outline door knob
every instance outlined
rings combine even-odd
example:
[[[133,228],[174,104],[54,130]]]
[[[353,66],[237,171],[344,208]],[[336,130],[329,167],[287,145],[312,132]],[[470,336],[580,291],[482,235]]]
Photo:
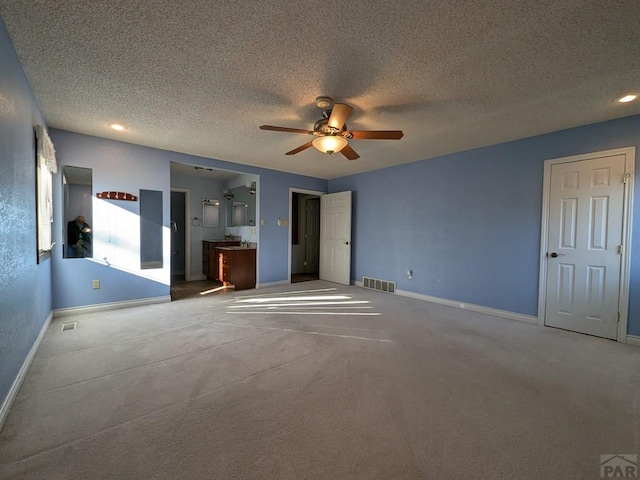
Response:
[[[555,258],[559,256],[564,256],[564,254],[559,254],[555,252],[553,252],[547,255],[553,258]]]

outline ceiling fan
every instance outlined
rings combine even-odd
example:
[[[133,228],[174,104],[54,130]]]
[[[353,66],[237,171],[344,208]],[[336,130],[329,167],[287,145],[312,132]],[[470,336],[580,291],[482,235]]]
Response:
[[[348,130],[346,121],[354,108],[344,103],[334,103],[330,97],[316,97],[316,105],[323,109],[323,118],[315,123],[313,130],[308,130],[267,125],[261,125],[259,129],[272,131],[308,134],[317,137],[295,149],[285,153],[285,155],[294,155],[307,149],[312,146],[324,153],[331,154],[338,152],[342,153],[347,159],[353,160],[360,157],[348,143],[348,139],[360,140],[371,139],[398,140],[403,137],[403,132],[399,130],[376,131]]]

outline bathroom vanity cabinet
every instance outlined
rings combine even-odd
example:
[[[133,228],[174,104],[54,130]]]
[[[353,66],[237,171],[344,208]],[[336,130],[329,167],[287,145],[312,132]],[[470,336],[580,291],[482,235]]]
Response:
[[[249,248],[237,246],[224,246],[216,248],[218,259],[218,279],[222,281],[224,286],[234,286],[235,290],[250,289],[255,288],[256,282],[256,248]]]
[[[208,280],[219,280],[218,275],[219,271],[218,266],[218,259],[216,251],[216,247],[239,246],[241,242],[232,240],[202,240],[202,271]]]

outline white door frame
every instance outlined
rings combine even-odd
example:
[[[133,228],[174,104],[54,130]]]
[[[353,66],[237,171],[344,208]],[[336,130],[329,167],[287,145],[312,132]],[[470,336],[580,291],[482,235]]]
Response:
[[[180,192],[185,194],[185,210],[184,214],[185,222],[185,250],[184,254],[185,256],[185,280],[190,282],[191,278],[191,227],[191,223],[190,190],[185,188],[171,187],[170,192]]]
[[[293,187],[289,187],[289,212],[288,216],[289,220],[288,239],[288,283],[291,284],[291,274],[292,264],[291,260],[292,252],[292,247],[291,243],[292,235],[292,221],[291,221],[293,213],[292,211],[293,205],[293,193],[307,194],[321,196],[328,192],[310,190],[299,188]]]
[[[626,180],[624,184],[623,215],[623,230],[622,234],[623,248],[620,273],[619,310],[620,317],[617,332],[617,341],[621,343],[627,343],[630,266],[630,257],[633,205],[633,189],[635,158],[635,147],[622,148],[546,160],[544,165],[541,236],[538,312],[537,324],[541,326],[545,326],[546,294],[547,271],[548,261],[546,255],[548,248],[548,225],[550,204],[551,176],[551,165],[587,160],[606,156],[625,155],[625,164]]]

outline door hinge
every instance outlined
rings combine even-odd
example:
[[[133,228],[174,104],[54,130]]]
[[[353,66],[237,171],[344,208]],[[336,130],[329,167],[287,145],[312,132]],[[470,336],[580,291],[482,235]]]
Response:
[[[617,321],[619,324],[620,320],[620,312],[617,312]]]
[[[617,253],[620,255],[622,255],[624,252],[624,247],[623,245],[619,245],[617,249]]]
[[[623,176],[623,184],[627,184],[631,176],[630,172],[625,172]]]

